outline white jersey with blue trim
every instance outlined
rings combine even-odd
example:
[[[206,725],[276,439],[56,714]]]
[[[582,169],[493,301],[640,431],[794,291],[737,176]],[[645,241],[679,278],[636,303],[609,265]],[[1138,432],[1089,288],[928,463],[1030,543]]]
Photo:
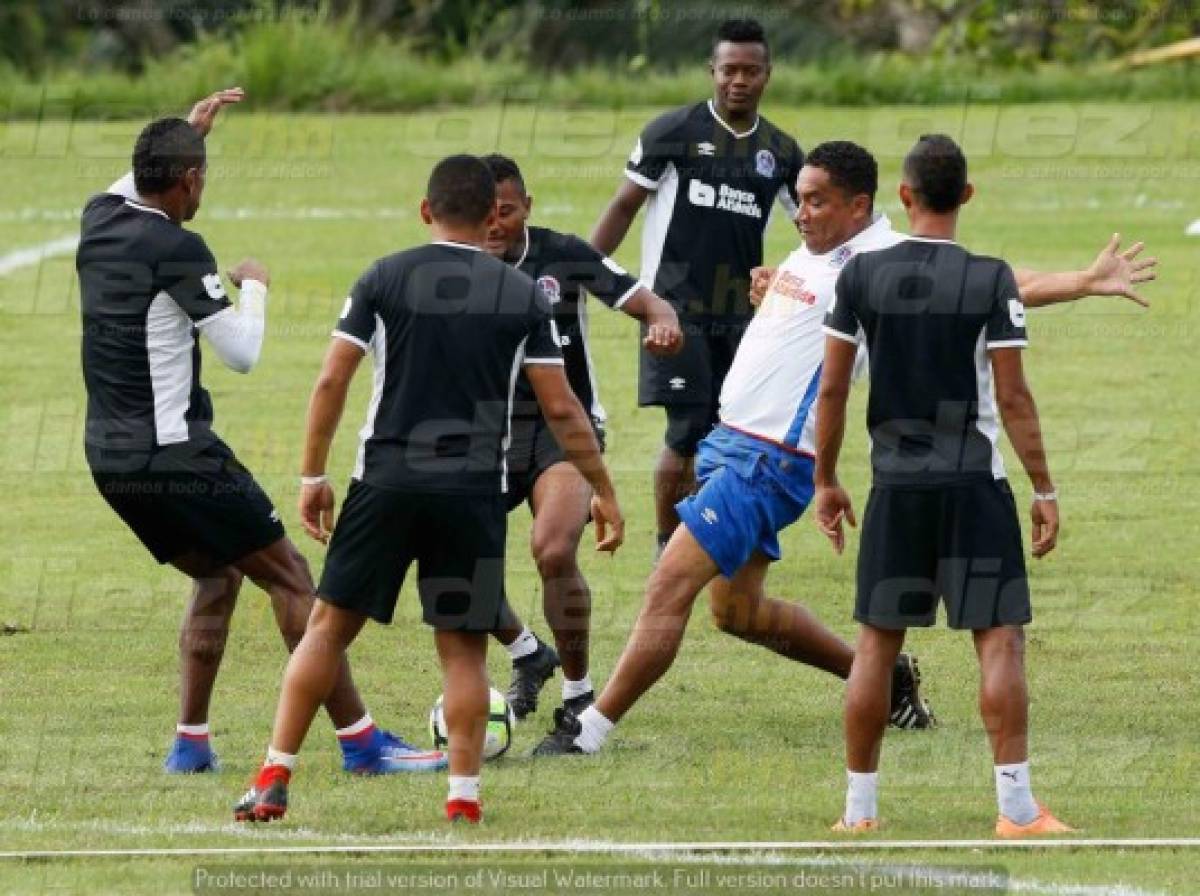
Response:
[[[722,389],[720,400],[720,420],[726,426],[809,455],[815,454],[815,405],[825,344],[824,318],[834,299],[836,282],[842,268],[858,252],[887,248],[907,238],[893,230],[887,217],[879,214],[870,226],[828,254],[815,255],[802,245],[781,263],[752,322],[748,325]]]

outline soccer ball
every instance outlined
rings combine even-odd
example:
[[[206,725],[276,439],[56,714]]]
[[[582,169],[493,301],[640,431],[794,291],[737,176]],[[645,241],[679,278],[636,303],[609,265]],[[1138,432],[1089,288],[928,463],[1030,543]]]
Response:
[[[483,759],[488,760],[497,758],[505,753],[510,746],[512,730],[516,722],[515,714],[504,695],[493,687],[490,691],[489,711],[483,750]],[[430,736],[435,749],[445,749],[448,745],[448,734],[443,713],[443,697],[439,696],[430,712],[429,721]]]

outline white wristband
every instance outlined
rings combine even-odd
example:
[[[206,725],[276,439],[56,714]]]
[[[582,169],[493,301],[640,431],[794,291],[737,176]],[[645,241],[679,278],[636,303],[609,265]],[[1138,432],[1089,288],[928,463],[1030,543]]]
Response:
[[[1057,490],[1045,493],[1034,492],[1033,497],[1035,501],[1057,502],[1058,499]]]
[[[300,478],[300,482],[302,486],[314,486],[324,484],[328,482],[328,478],[326,474],[319,474],[321,475],[309,476],[302,475]]]

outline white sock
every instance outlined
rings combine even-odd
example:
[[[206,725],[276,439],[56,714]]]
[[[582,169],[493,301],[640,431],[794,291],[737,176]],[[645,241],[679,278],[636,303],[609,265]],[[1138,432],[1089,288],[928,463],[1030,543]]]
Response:
[[[582,730],[575,742],[585,753],[595,753],[602,747],[608,735],[615,727],[614,723],[609,720],[593,705],[584,710],[578,717]]]
[[[593,691],[593,685],[589,675],[586,675],[578,681],[564,678],[562,689],[563,700],[566,701]]]
[[[269,746],[267,750],[266,761],[266,765],[280,765],[285,767],[290,770],[294,770],[297,762],[297,755],[277,751]]]
[[[995,782],[1000,813],[1015,823],[1022,825],[1032,822],[1038,815],[1038,808],[1032,794],[1028,760],[1020,763],[995,766]]]
[[[202,737],[206,738],[210,735],[208,723],[194,724],[187,724],[179,723],[176,727],[177,735],[186,735],[192,737]]]
[[[340,738],[355,736],[367,730],[375,724],[371,716],[368,712],[363,718],[349,726],[336,730],[336,736]]]
[[[863,819],[878,819],[877,796],[878,773],[860,773],[847,770],[848,783],[843,821],[848,825],[853,825]]]
[[[539,645],[536,637],[527,626],[525,627],[517,638],[511,644],[506,645],[506,649],[511,659],[516,660],[532,654],[537,651]]]
[[[480,775],[470,776],[463,776],[449,775],[447,779],[449,788],[448,795],[448,800],[462,799],[477,802],[479,801]]]

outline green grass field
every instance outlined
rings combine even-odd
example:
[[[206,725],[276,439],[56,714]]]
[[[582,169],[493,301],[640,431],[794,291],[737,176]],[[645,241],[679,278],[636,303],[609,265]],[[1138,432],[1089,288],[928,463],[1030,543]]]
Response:
[[[348,781],[323,718],[305,748],[286,823],[252,831],[233,826],[229,808],[263,754],[285,657],[262,594],[246,585],[211,714],[223,774],[179,779],[160,771],[176,714],[176,638],[186,587],[179,574],[158,568],[95,493],[81,454],[84,401],[78,362],[79,322],[72,256],[68,254],[0,273],[0,482],[4,490],[0,623],[18,630],[0,638],[0,850],[456,843],[565,839],[614,842],[822,840],[842,803],[841,683],[718,634],[700,603],[676,667],[625,721],[602,757],[537,763],[523,758],[548,725],[557,678],[537,717],[519,727],[512,755],[485,769],[486,824],[478,831],[446,830],[441,776]],[[1200,397],[1197,245],[1183,230],[1200,212],[1200,138],[1192,105],[1149,105],[765,110],[809,147],[832,137],[863,141],[881,160],[881,206],[902,225],[895,189],[901,155],[921,131],[946,130],[963,141],[979,193],[961,224],[966,245],[1028,267],[1083,267],[1114,230],[1146,240],[1162,265],[1149,313],[1114,298],[1032,313],[1027,368],[1042,411],[1065,522],[1058,551],[1032,568],[1036,620],[1028,641],[1036,792],[1089,838],[1175,837],[1200,834],[1200,707],[1196,686]],[[506,151],[524,164],[538,223],[586,235],[614,187],[638,126],[656,110],[587,111],[498,106],[395,117],[254,117],[232,111],[211,138],[209,188],[195,224],[225,267],[251,253],[273,272],[267,342],[260,365],[246,378],[206,363],[219,430],[264,484],[315,568],[322,554],[295,523],[295,484],[305,401],[347,287],[374,258],[426,238],[415,212],[430,165],[448,151]],[[995,811],[989,756],[975,709],[975,663],[968,638],[938,628],[912,634],[942,729],[887,737],[880,797],[890,839],[989,838]],[[628,543],[613,559],[583,552],[594,595],[593,678],[606,678],[630,628],[652,557],[650,470],[661,439],[661,412],[636,409],[636,326],[593,305],[593,351],[610,420],[609,458],[628,519]],[[0,124],[0,257],[73,234],[82,201],[123,172],[138,124]],[[1002,867],[1029,892],[1196,892],[1196,852],[1073,851],[899,852],[869,861]],[[435,656],[410,587],[392,628],[369,628],[351,653],[359,685],[380,722],[423,739],[427,711],[441,689]],[[0,892],[191,892],[197,857],[26,862],[0,859]],[[804,602],[849,638],[853,562],[835,557],[807,517],[785,534],[772,593]],[[528,620],[544,633],[525,512],[511,517],[509,592]],[[330,466],[342,495],[366,401],[367,377],[361,375]],[[860,507],[868,485],[861,394],[855,396],[844,471]],[[399,869],[399,858],[211,858],[218,864]],[[797,237],[781,216],[771,227],[767,258],[780,259]],[[513,855],[511,866],[541,873],[546,857]],[[617,257],[636,269],[639,241],[633,233]],[[491,651],[494,681],[508,682],[504,652]],[[412,859],[460,871],[481,860]],[[578,864],[649,863],[645,854],[626,859],[584,858]],[[1014,475],[1020,505],[1026,506],[1028,483]]]

